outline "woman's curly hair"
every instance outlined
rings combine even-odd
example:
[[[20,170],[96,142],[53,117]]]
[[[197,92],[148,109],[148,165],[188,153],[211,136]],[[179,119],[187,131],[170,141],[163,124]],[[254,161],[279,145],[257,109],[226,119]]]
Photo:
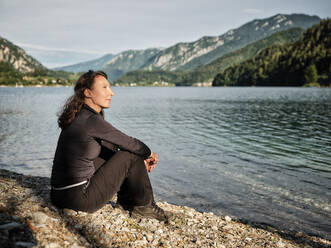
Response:
[[[89,70],[89,71],[80,76],[75,85],[74,90],[74,95],[73,95],[69,98],[67,100],[62,109],[62,110],[58,116],[58,124],[61,129],[63,129],[70,125],[73,120],[76,116],[81,110],[84,103],[85,98],[84,91],[86,89],[91,89],[92,86],[94,82],[95,77],[100,76],[102,76],[108,79],[107,74],[102,71],[97,71]],[[103,111],[101,111],[102,116],[103,115]]]

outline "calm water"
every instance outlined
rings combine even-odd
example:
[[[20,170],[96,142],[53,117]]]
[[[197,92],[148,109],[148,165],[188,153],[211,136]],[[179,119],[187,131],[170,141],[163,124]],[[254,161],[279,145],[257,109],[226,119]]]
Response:
[[[139,138],[159,154],[160,161],[157,169],[150,175],[157,199],[177,204],[185,204],[200,210],[230,215],[249,220],[268,223],[284,229],[293,229],[315,234],[331,240],[331,89],[279,88],[115,88],[111,108],[105,111],[107,120],[115,126],[130,135]],[[72,94],[72,88],[0,88],[0,167],[28,174],[49,176],[59,131],[56,124],[56,115],[66,98]]]

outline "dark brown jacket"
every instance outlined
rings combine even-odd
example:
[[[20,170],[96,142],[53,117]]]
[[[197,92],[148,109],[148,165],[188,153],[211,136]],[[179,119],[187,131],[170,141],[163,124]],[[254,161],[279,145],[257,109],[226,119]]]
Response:
[[[142,142],[123,133],[114,127],[109,123],[98,113],[85,104],[82,109],[69,126],[63,129],[61,132],[58,142],[53,163],[51,179],[51,183],[53,187],[61,187],[83,181],[90,178],[94,173],[95,170],[93,162],[100,154],[102,142],[106,142],[114,145],[115,149],[125,150],[136,154],[145,159],[151,154],[151,150]]]

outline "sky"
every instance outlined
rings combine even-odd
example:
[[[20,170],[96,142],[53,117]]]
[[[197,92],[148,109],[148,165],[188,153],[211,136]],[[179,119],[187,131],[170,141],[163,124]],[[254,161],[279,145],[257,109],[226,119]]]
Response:
[[[284,14],[301,13],[327,18],[331,16],[331,0],[237,0],[103,0],[0,0],[0,36],[27,50],[38,52],[54,50],[72,54],[83,53],[94,57],[110,53],[114,54],[131,49],[144,49],[154,47],[168,47],[180,42],[192,42],[204,36],[218,36],[231,29],[236,28],[254,19],[263,19],[280,13]]]

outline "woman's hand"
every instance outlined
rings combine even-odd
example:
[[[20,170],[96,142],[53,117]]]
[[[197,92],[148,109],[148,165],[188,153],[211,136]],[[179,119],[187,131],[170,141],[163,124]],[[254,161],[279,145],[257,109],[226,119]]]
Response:
[[[157,163],[158,163],[158,155],[156,153],[152,152],[151,156],[145,160],[144,159],[146,169],[148,172],[152,172],[152,168],[153,169],[155,168]]]

